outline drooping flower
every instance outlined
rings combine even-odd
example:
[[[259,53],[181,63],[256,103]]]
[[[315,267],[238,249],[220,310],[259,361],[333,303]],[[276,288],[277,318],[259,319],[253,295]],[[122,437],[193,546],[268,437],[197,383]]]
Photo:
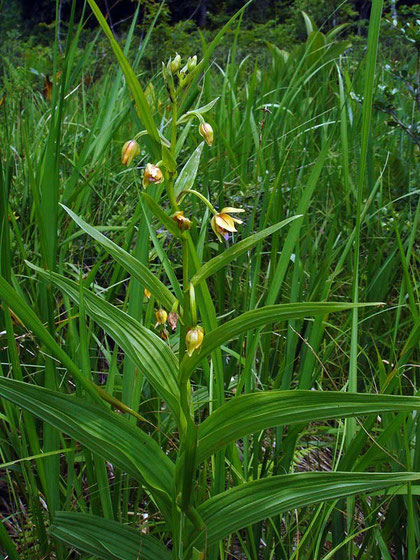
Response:
[[[166,323],[168,316],[166,310],[162,308],[161,308],[157,310],[156,310],[155,314],[156,320],[156,327],[159,325],[163,325]]]
[[[188,230],[191,228],[192,222],[188,218],[183,215],[183,211],[176,211],[172,217],[172,218],[178,225],[179,229],[182,231]]]
[[[122,149],[121,161],[123,165],[129,166],[132,162],[134,158],[140,154],[140,148],[136,140],[128,140],[124,145]]]
[[[225,207],[217,214],[211,219],[211,226],[213,230],[221,243],[222,241],[222,237],[226,239],[228,238],[228,234],[231,233],[236,232],[235,223],[241,224],[243,221],[229,215],[232,213],[239,213],[244,212],[244,209],[238,209],[230,207]]]
[[[164,179],[163,174],[160,168],[155,165],[148,163],[145,169],[142,182],[143,187],[146,188],[153,183],[157,184],[162,183]]]
[[[187,332],[185,342],[186,340],[186,347],[188,355],[191,357],[194,352],[200,349],[204,338],[204,330],[201,326],[197,326],[190,328]]]
[[[210,146],[211,146],[213,142],[214,136],[213,130],[210,124],[205,122],[202,122],[199,126],[199,133],[204,139],[206,143]]]

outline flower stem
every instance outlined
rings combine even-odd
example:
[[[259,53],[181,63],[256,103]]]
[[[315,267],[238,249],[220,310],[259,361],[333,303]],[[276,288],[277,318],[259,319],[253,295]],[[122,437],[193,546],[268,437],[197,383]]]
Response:
[[[214,215],[217,215],[217,211],[207,198],[199,192],[193,189],[187,189],[182,192],[184,193],[190,193],[196,196],[202,200]]]

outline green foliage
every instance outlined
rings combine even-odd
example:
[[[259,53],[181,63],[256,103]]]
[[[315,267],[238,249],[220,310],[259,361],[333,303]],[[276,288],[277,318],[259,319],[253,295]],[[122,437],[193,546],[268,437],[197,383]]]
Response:
[[[153,559],[301,558],[416,559],[420,540],[419,528],[418,359],[420,333],[417,236],[420,215],[415,114],[416,49],[404,23],[380,28],[380,2],[375,1],[366,52],[365,28],[356,24],[351,2],[340,6],[311,2],[262,2],[234,15],[243,2],[208,2],[207,27],[199,30],[195,21],[173,23],[168,16],[183,18],[173,3],[144,2],[124,33],[89,0],[103,33],[99,36],[77,24],[79,4],[62,28],[41,26],[46,36],[57,34],[52,48],[16,34],[4,58],[0,112],[0,418],[1,486],[9,505],[0,525],[0,542],[10,558]],[[135,138],[141,150],[127,168],[121,164],[122,146]],[[146,163],[159,167],[164,182],[143,179]],[[203,122],[215,132],[213,142],[204,142],[199,127]],[[192,329],[194,353],[187,354],[187,335]],[[386,33],[375,62],[378,31]],[[49,95],[44,91],[47,74],[51,79]]]

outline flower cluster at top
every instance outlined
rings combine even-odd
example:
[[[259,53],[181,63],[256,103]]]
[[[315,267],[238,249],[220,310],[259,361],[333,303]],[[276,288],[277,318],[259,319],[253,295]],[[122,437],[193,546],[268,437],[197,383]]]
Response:
[[[169,122],[171,133],[171,141],[166,140],[163,135],[159,133],[162,142],[162,160],[156,163],[148,162],[144,169],[142,181],[142,185],[145,190],[151,185],[158,185],[164,183],[172,208],[173,213],[171,217],[179,230],[181,237],[185,238],[185,232],[191,228],[192,222],[179,207],[183,199],[190,194],[197,196],[209,209],[213,215],[210,222],[213,231],[220,243],[229,238],[229,234],[237,232],[235,225],[243,222],[230,214],[242,213],[244,210],[225,206],[221,211],[217,211],[210,202],[202,193],[187,187],[175,196],[174,187],[174,181],[176,174],[176,127],[195,118],[199,119],[198,132],[208,146],[212,146],[214,141],[214,132],[211,124],[205,121],[203,115],[213,107],[217,99],[203,107],[191,110],[183,114],[178,114],[180,96],[200,73],[204,65],[204,61],[198,63],[197,56],[189,57],[184,67],[179,53],[174,58],[170,58],[166,64],[162,62],[162,72],[172,109],[172,118]],[[192,320],[193,326],[188,329],[185,338],[185,348],[189,357],[200,349],[204,338],[204,329],[197,324],[197,319],[194,312]],[[138,139],[149,132],[144,130],[123,145],[121,156],[121,164],[129,167],[141,152]],[[175,331],[178,318],[177,313],[173,310],[168,314],[162,307],[156,311],[156,323],[155,327],[162,338],[166,340],[169,336],[166,328],[167,322]],[[145,296],[150,298],[150,292],[145,289]]]

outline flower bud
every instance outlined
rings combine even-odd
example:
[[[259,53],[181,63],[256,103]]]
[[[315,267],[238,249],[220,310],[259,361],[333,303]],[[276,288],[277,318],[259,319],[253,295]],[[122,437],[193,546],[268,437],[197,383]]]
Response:
[[[181,57],[178,53],[173,60],[171,62],[170,66],[171,72],[172,74],[176,73],[179,69],[181,65]]]
[[[172,217],[173,220],[177,222],[178,226],[181,231],[189,230],[190,229],[192,224],[191,220],[190,220],[183,215],[183,211],[177,211]]]
[[[202,327],[197,325],[196,327],[190,328],[187,332],[185,341],[186,343],[187,355],[191,357],[195,350],[199,350],[202,344],[204,336],[204,331]]]
[[[197,63],[197,55],[192,56],[194,57],[188,57],[187,68],[190,73],[196,67]]]
[[[144,296],[148,299],[150,299],[151,295],[151,292],[146,288],[144,288]]]
[[[167,320],[168,316],[166,310],[162,308],[160,308],[155,312],[156,322],[156,326],[165,324]]]
[[[129,166],[135,157],[140,154],[140,148],[136,140],[130,140],[125,143],[122,149],[122,153],[121,158],[122,164]]]
[[[210,124],[204,122],[199,125],[199,133],[204,139],[206,143],[210,146],[212,145],[214,136],[213,134],[213,130]]]
[[[160,168],[152,164],[148,163],[145,169],[142,182],[143,187],[146,188],[152,183],[156,183],[157,184],[162,183],[164,179],[163,174]]]

